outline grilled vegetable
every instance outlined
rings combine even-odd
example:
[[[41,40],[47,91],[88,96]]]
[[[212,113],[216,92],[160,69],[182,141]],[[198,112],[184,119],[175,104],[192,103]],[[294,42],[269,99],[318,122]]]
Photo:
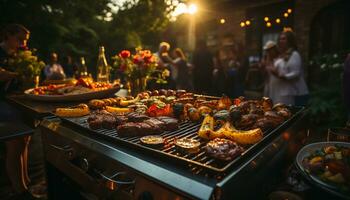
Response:
[[[135,103],[139,101],[140,100],[140,96],[138,95],[137,97],[131,100],[125,100],[121,99],[119,102],[119,106],[125,107]]]
[[[85,104],[79,104],[78,106],[70,108],[57,108],[55,113],[57,116],[64,117],[79,117],[87,115],[90,113],[89,107]]]
[[[147,113],[148,115],[152,117],[163,116],[167,116],[171,115],[172,111],[172,109],[170,105],[171,104],[157,103],[152,105],[148,108]]]
[[[206,106],[202,106],[198,108],[199,113],[204,116],[212,113],[212,109]]]
[[[194,121],[199,121],[201,119],[201,115],[198,110],[199,109],[197,109],[193,107],[191,108],[189,108],[188,111],[188,117],[190,120],[196,122]]]
[[[176,149],[183,153],[195,153],[199,152],[200,142],[194,139],[184,138],[180,139],[175,140],[175,143]]]
[[[228,125],[227,130],[229,130],[224,132],[225,137],[234,141],[240,144],[246,145],[247,144],[254,144],[261,140],[263,136],[263,134],[260,128],[250,130],[246,131],[237,130],[233,127]]]
[[[184,112],[184,105],[181,103],[176,103],[172,106],[173,108],[173,113],[175,117],[180,117]]]
[[[111,113],[122,114],[128,113],[132,111],[132,109],[130,108],[124,108],[116,107],[106,106],[106,110]]]
[[[212,138],[211,135],[213,135],[214,123],[214,118],[212,116],[208,115],[204,118],[204,119],[198,132],[198,135],[202,138],[206,139],[210,139]]]
[[[229,112],[226,110],[221,110],[214,114],[214,116],[213,116],[215,120],[227,121],[229,118]]]
[[[224,96],[220,98],[217,105],[217,110],[222,110],[227,109],[225,110],[229,109],[229,108],[232,104],[232,102],[230,98],[226,96]]]

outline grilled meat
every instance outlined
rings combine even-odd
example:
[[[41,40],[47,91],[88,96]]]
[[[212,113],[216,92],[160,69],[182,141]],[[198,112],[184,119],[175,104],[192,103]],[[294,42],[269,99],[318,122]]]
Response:
[[[218,138],[217,138],[213,140],[207,143],[207,144],[204,148],[208,155],[214,158],[221,160],[228,161],[232,160],[243,152],[243,148],[234,142],[230,140]]]
[[[108,129],[112,129],[115,127],[116,123],[116,119],[113,114],[110,113],[104,110],[100,111],[97,111],[91,114],[87,120],[88,123],[90,128],[93,129],[104,128]]]
[[[247,115],[242,115],[242,117],[239,122],[235,124],[238,129],[245,130],[251,129],[251,128],[255,123],[256,121],[259,117],[259,115],[255,114],[245,114]]]
[[[117,127],[117,132],[120,137],[143,136],[148,135],[158,134],[162,132],[163,130],[156,124],[146,120],[148,122],[128,122]]]
[[[149,117],[146,115],[135,112],[130,112],[132,113],[129,113],[125,116],[127,117],[129,122],[141,122],[150,118],[151,117]]]
[[[164,124],[163,129],[167,131],[171,131],[175,130],[179,128],[178,124],[178,120],[174,118],[165,116],[159,116],[161,117],[157,117],[156,119],[163,122]]]
[[[125,123],[129,120],[128,119],[125,115],[114,115],[114,116],[116,120],[116,124],[117,126]]]
[[[141,129],[140,123],[131,122],[127,122],[127,123],[120,125],[117,128],[117,132],[120,137],[136,136],[141,133],[143,133],[139,130]]]
[[[152,125],[156,125],[162,129],[165,129],[166,124],[162,121],[159,120],[155,118],[151,118],[142,122],[147,123]]]

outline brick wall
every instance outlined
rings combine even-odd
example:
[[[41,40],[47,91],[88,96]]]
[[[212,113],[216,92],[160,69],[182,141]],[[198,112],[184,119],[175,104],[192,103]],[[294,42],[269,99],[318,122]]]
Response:
[[[298,46],[303,58],[306,62],[308,60],[310,37],[310,30],[312,21],[317,13],[323,8],[333,3],[339,1],[337,0],[296,0],[295,2],[294,25],[294,32],[296,33],[297,37]]]

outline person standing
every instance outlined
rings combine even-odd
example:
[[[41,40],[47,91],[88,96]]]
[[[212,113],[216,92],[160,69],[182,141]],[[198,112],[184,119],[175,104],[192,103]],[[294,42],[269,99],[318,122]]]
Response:
[[[74,64],[73,59],[70,55],[66,55],[63,62],[63,69],[67,77],[70,78],[74,77],[77,73],[78,70],[76,65]]]
[[[290,31],[284,31],[280,33],[278,40],[278,46],[281,56],[284,61],[283,65],[278,69],[278,73],[275,73],[278,77],[286,82],[285,87],[280,96],[285,96],[289,98],[292,105],[300,106],[304,106],[307,104],[309,91],[304,78],[304,74],[301,57],[297,49],[296,38],[294,32]]]
[[[224,67],[222,63],[221,54],[222,54],[222,50],[218,50],[215,54],[214,58],[213,59],[214,66],[213,73],[213,81],[212,85],[213,89],[212,90],[214,91],[213,94],[219,96],[220,96],[226,93],[227,91],[225,90],[226,84],[225,85],[226,76]]]
[[[228,67],[227,72],[227,94],[232,98],[234,98],[244,95],[243,82],[241,82],[241,71],[242,65],[238,57],[238,53],[234,48],[230,49],[228,57],[229,57]]]
[[[161,42],[159,45],[159,49],[157,53],[155,53],[155,55],[158,60],[158,67],[162,72],[164,74],[170,73],[168,74],[170,75],[165,77],[165,78],[167,82],[167,88],[175,88],[176,86],[175,82],[177,75],[177,70],[172,64],[173,62],[170,56],[169,57],[170,44],[166,42]]]
[[[175,59],[173,61],[173,65],[176,67],[177,71],[176,88],[179,89],[191,90],[191,85],[189,77],[189,69],[187,60],[183,52],[180,48],[176,48],[174,51],[174,55]]]
[[[278,51],[276,43],[272,41],[267,41],[263,48],[265,52],[265,55],[263,59],[261,64],[263,68],[265,75],[264,96],[268,96],[272,99],[273,103],[293,104],[293,97],[283,95],[284,91],[283,91],[286,87],[287,82],[284,80],[279,78],[277,74],[278,74],[279,67],[280,69],[284,63],[283,59],[279,57],[279,51]]]
[[[44,71],[45,76],[47,80],[61,80],[65,79],[66,76],[64,71],[62,67],[58,62],[58,57],[57,53],[54,52],[50,54],[50,60],[49,64],[45,66]]]
[[[194,65],[194,83],[195,91],[199,93],[206,93],[206,94],[210,93],[211,86],[212,82],[213,65],[213,58],[211,52],[207,49],[206,42],[203,40],[199,40],[196,45],[196,49],[193,54],[192,64]]]
[[[0,122],[18,122],[21,117],[21,113],[15,108],[8,104],[5,100],[5,95],[11,92],[11,86],[12,80],[18,75],[15,73],[10,71],[8,60],[16,54],[19,49],[25,49],[27,42],[29,39],[30,31],[22,25],[16,24],[9,24],[3,29],[0,47],[0,85],[1,89],[0,96]],[[25,136],[6,141],[6,170],[14,191],[18,194],[19,199],[29,199],[33,196],[28,191],[28,185],[30,181],[28,174],[28,148],[30,140],[30,136]]]

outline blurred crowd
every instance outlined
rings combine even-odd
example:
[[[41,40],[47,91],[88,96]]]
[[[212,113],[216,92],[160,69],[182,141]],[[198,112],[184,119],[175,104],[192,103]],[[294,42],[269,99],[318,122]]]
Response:
[[[292,105],[302,106],[307,104],[309,91],[305,81],[303,63],[297,47],[295,36],[292,31],[285,31],[280,33],[277,41],[268,41],[264,46],[262,59],[252,62],[245,55],[243,45],[238,45],[219,50],[214,53],[208,49],[205,41],[201,40],[197,42],[195,51],[192,54],[192,60],[188,60],[181,49],[175,48],[170,55],[170,46],[167,42],[162,42],[156,55],[159,59],[159,67],[169,69],[170,75],[167,80],[167,87],[181,89],[185,89],[199,93],[214,95],[226,95],[233,98],[245,95],[246,88],[251,89],[261,90],[263,95],[271,98],[276,103],[282,103]]]

